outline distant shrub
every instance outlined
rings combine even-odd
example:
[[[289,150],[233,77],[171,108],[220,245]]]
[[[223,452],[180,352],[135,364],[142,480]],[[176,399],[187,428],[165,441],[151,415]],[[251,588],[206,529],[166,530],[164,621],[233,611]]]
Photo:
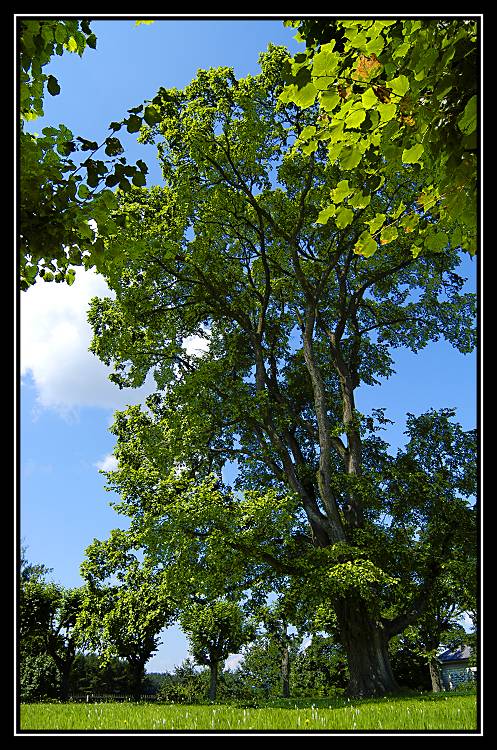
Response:
[[[52,658],[47,654],[37,654],[35,655],[24,655],[21,660],[20,669],[20,698],[21,702],[32,702],[55,698],[59,695],[60,679],[58,670]]]

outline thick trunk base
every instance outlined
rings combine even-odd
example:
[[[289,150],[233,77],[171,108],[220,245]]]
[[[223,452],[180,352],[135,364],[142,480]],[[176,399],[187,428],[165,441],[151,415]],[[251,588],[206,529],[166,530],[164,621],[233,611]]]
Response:
[[[354,697],[373,697],[397,692],[399,688],[392,671],[388,650],[388,643],[381,623],[372,617],[364,601],[351,599],[342,601],[335,607],[338,621],[342,644],[347,654],[349,674],[349,682],[347,693]]]
[[[444,689],[439,668],[438,669],[438,665],[434,659],[429,659],[429,668],[431,680],[432,688],[432,692],[442,692]]]

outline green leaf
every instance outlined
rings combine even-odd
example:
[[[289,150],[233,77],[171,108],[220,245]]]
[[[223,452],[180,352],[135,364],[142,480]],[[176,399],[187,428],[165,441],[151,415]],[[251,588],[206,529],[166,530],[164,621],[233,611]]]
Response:
[[[106,146],[105,149],[105,153],[110,156],[115,156],[120,154],[124,152],[124,149],[120,141],[115,137],[110,136],[105,139]]]
[[[84,199],[88,197],[90,193],[90,191],[87,185],[85,184],[81,184],[78,189],[77,193],[80,198]]]
[[[448,236],[446,232],[433,232],[426,237],[424,243],[425,247],[429,250],[434,252],[438,252],[443,251],[446,247],[448,243]]]
[[[303,109],[307,108],[313,104],[317,94],[318,90],[311,81],[304,86],[300,89],[297,89],[293,96],[293,100],[297,105]]]
[[[351,224],[354,217],[354,213],[353,210],[347,207],[342,207],[337,211],[335,223],[338,228],[342,229]]]
[[[390,216],[392,220],[396,220],[401,215],[405,208],[405,205],[402,200],[399,205],[394,212],[391,213]]]
[[[361,209],[366,207],[370,203],[371,199],[371,195],[367,194],[362,194],[361,190],[357,190],[349,200],[349,205],[354,208]]]
[[[381,227],[386,219],[386,215],[382,213],[378,213],[371,221],[365,222],[369,225],[371,234],[375,234]]]
[[[335,43],[334,39],[332,42],[322,45],[319,53],[314,56],[312,72],[313,76],[331,76],[335,73],[340,57],[338,53],[332,51]]]
[[[305,140],[315,135],[316,131],[316,127],[312,125],[308,126],[306,126],[302,131],[299,136],[299,140]]]
[[[75,279],[75,270],[71,268],[67,271],[65,275],[65,279],[66,283],[70,286],[74,283]]]
[[[336,211],[336,206],[332,204],[321,210],[316,220],[316,223],[321,224],[326,224],[331,217],[335,215]]]
[[[470,135],[476,129],[477,123],[477,96],[475,95],[468,101],[462,114],[458,119],[457,123],[460,130],[466,135]]]
[[[417,163],[424,152],[424,146],[420,143],[418,143],[409,149],[404,149],[402,153],[402,163]]]
[[[393,93],[401,97],[403,97],[410,88],[409,80],[405,75],[401,75],[389,81],[388,80],[386,85],[393,91]]]
[[[331,192],[331,196],[335,204],[339,204],[347,197],[352,194],[353,188],[349,187],[348,180],[341,180],[337,185]]]
[[[113,191],[109,190],[104,190],[99,194],[99,198],[103,201],[105,206],[108,211],[113,210],[117,204],[117,200],[115,195]]]
[[[55,29],[55,37],[56,41],[60,44],[64,44],[66,42],[67,36],[67,31],[64,24],[61,22],[62,23],[58,23]]]
[[[122,178],[119,183],[119,187],[123,192],[127,192],[131,189],[131,185],[129,181],[125,178]]]
[[[365,109],[358,109],[353,111],[346,117],[345,122],[345,126],[350,128],[354,128],[358,127],[365,120],[366,114]]]
[[[146,185],[146,179],[145,175],[141,172],[136,172],[132,178],[132,184],[138,187],[141,187]]]
[[[367,258],[372,256],[376,251],[378,247],[377,242],[373,238],[369,232],[366,230],[361,233],[355,246],[354,247],[354,253],[361,255]]]
[[[326,112],[330,112],[335,109],[340,100],[338,93],[334,91],[327,91],[325,92],[321,92],[320,97],[320,102],[321,106]]]
[[[389,122],[391,120],[395,117],[397,109],[397,105],[394,103],[379,103],[376,110],[380,113],[381,119],[381,123]]]
[[[151,105],[145,107],[144,114],[144,120],[150,127],[158,123],[162,120],[161,114],[157,108]]]
[[[127,131],[130,133],[138,132],[140,130],[142,123],[142,119],[136,115],[131,115],[126,121],[125,119]]]
[[[362,103],[365,109],[369,109],[376,106],[378,102],[378,99],[372,88],[369,88],[362,94],[361,99]]]
[[[49,75],[48,77],[47,84],[47,89],[50,94],[50,95],[55,96],[59,94],[61,90],[57,80],[53,75]]]
[[[357,147],[347,147],[341,155],[340,161],[341,167],[345,170],[350,170],[356,168],[360,161],[361,161],[362,155],[360,151]]]

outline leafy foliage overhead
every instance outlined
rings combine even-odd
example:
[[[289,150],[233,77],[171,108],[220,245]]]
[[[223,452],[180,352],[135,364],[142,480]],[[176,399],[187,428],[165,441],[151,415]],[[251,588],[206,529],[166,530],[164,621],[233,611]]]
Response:
[[[317,117],[300,135],[295,145],[305,153],[312,153],[320,142],[326,146],[330,163],[339,162],[343,170],[367,170],[378,156],[382,156],[391,170],[400,170],[405,165],[414,165],[419,189],[417,207],[438,217],[447,227],[442,236],[426,234],[420,238],[419,247],[438,252],[449,239],[472,254],[476,253],[478,120],[478,20],[469,18],[317,20],[287,21],[287,25],[298,28],[297,39],[306,42],[306,49],[286,64],[286,86],[279,101],[294,103],[304,111],[316,102],[320,105]],[[376,251],[378,244],[390,243],[392,234],[378,236],[379,228],[371,228],[361,240],[357,250],[367,257]],[[417,218],[417,211],[409,213],[386,213],[390,226],[410,233]],[[334,206],[342,205],[343,197],[327,207],[322,221],[329,219]]]
[[[82,55],[86,48],[96,49],[97,40],[87,20],[43,20],[21,19],[19,23],[20,114],[21,118],[19,159],[19,249],[21,289],[26,290],[39,278],[73,284],[76,266],[98,267],[104,248],[104,238],[118,234],[119,228],[109,215],[118,202],[112,187],[124,191],[129,190],[131,185],[142,186],[146,183],[147,166],[141,159],[134,165],[127,164],[122,144],[115,134],[124,126],[129,133],[138,132],[143,122],[149,125],[154,122],[154,109],[149,105],[129,109],[127,117],[109,125],[110,133],[99,142],[73,134],[64,124],[44,127],[39,134],[26,132],[25,123],[43,116],[44,95],[57,96],[61,91],[55,76],[42,72],[54,54],[61,55],[66,51]]]

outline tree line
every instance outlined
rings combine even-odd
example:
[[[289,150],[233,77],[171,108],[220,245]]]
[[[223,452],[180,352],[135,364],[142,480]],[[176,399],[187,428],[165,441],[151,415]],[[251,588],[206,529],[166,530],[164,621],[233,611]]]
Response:
[[[400,347],[416,353],[440,338],[467,355],[476,344],[476,301],[460,274],[461,253],[475,253],[477,141],[477,22],[471,19],[296,22],[307,51],[292,58],[285,48],[272,45],[259,56],[260,73],[237,79],[229,67],[203,70],[182,90],[161,88],[153,99],[110,128],[139,133],[139,142],[155,143],[165,185],[148,187],[140,176],[129,181],[119,155],[113,174],[90,159],[84,163],[90,188],[102,187],[100,200],[71,183],[69,206],[97,219],[98,236],[60,236],[39,251],[25,239],[35,235],[32,210],[22,215],[22,255],[24,288],[55,263],[57,281],[72,281],[69,266],[95,267],[105,278],[114,297],[92,300],[88,317],[94,333],[91,351],[113,369],[110,378],[119,387],[138,387],[153,372],[157,389],[144,404],[114,414],[116,470],[107,472],[108,488],[119,495],[114,509],[129,520],[129,526],[89,545],[81,570],[85,582],[77,621],[71,620],[72,595],[61,598],[58,643],[64,640],[69,661],[76,633],[105,652],[128,660],[138,681],[161,628],[178,619],[188,634],[195,659],[209,668],[211,698],[216,694],[219,664],[249,641],[260,624],[280,643],[283,674],[290,652],[285,640],[290,624],[300,632],[333,634],[345,655],[350,695],[381,695],[399,689],[392,658],[396,643],[414,640],[436,677],[435,656],[443,635],[461,613],[477,611],[477,434],[458,425],[452,407],[406,416],[406,444],[396,451],[380,436],[389,424],[378,393],[377,407],[365,415],[356,408],[356,391],[394,375],[393,351]],[[53,29],[28,24],[34,56],[23,40],[24,70],[38,76],[43,62],[32,63]],[[193,336],[205,338],[205,352],[193,353],[185,343]],[[234,483],[223,482],[223,472],[230,462],[238,467]],[[38,203],[34,181],[22,187],[26,199]],[[29,136],[23,153],[43,144]]]
[[[171,672],[149,674],[144,669],[159,646],[160,629],[171,624],[171,618],[156,619],[154,625],[146,623],[151,611],[145,607],[135,607],[129,622],[120,619],[118,610],[122,611],[115,598],[105,614],[93,601],[87,586],[69,590],[46,579],[52,571],[44,566],[29,563],[23,546],[20,576],[19,649],[18,671],[20,701],[25,702],[44,700],[93,699],[93,696],[118,699],[124,696],[137,700],[147,696],[166,702],[193,703],[208,700],[257,700],[280,697],[331,697],[345,693],[349,678],[346,655],[336,629],[318,630],[321,624],[315,623],[314,630],[289,628],[277,603],[259,608],[256,617],[246,615],[238,602],[207,602],[183,609],[178,619],[188,638],[190,656]],[[441,644],[455,646],[475,643],[475,632],[468,633],[459,621],[460,608],[440,600],[437,614],[427,618],[391,644],[390,655],[396,679],[405,690],[442,690],[436,655]],[[94,618],[111,617],[115,626],[110,637],[98,639],[88,627],[89,608]],[[228,655],[240,652],[237,667],[225,668]],[[119,596],[124,603],[129,592],[122,590]],[[133,629],[132,640],[125,634],[128,627]]]

